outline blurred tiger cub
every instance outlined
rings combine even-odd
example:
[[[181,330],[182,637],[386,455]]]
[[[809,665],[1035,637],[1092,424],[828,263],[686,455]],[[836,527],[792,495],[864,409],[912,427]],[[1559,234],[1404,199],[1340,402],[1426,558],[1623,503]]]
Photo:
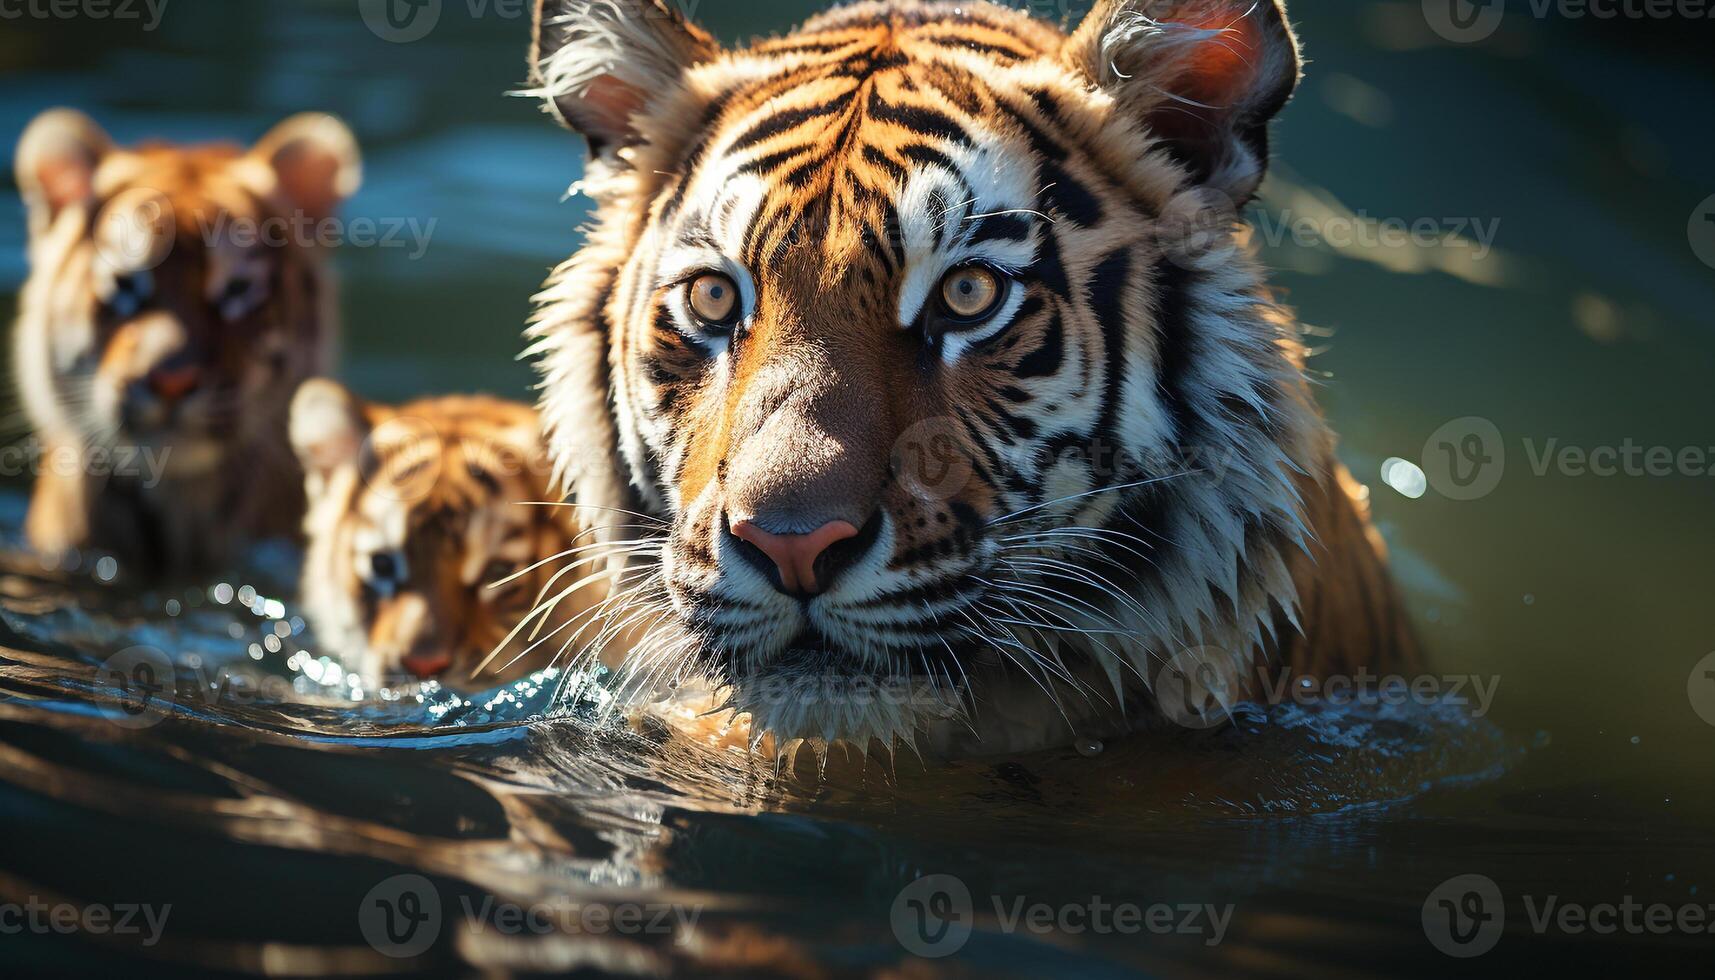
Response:
[[[573,507],[547,505],[549,471],[537,415],[526,406],[484,396],[453,396],[424,399],[396,408],[366,403],[336,382],[315,378],[302,385],[292,401],[289,437],[306,475],[308,545],[302,580],[302,601],[321,644],[342,656],[371,688],[399,674],[474,680],[480,671],[485,687],[545,666],[594,624],[588,612],[605,590],[589,582],[567,593],[545,621],[508,638],[550,584],[557,593],[576,585],[588,567],[571,559],[580,534]]]
[[[158,572],[218,562],[243,537],[289,531],[301,512],[300,481],[283,437],[289,395],[301,380],[326,369],[337,332],[337,302],[317,234],[293,234],[293,229],[318,228],[361,183],[361,162],[356,140],[344,124],[328,115],[306,114],[285,120],[249,149],[231,145],[118,147],[87,115],[60,108],[37,117],[21,137],[15,160],[17,181],[28,212],[30,276],[23,292],[13,340],[13,378],[39,443],[41,463],[26,521],[27,541],[45,555],[94,546]]]

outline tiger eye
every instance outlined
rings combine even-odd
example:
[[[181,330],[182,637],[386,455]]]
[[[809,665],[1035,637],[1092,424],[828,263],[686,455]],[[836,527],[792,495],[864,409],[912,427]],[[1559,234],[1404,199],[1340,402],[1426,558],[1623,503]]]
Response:
[[[739,297],[737,287],[729,277],[716,273],[704,273],[691,280],[687,287],[688,303],[693,314],[707,325],[716,326],[730,326],[737,318],[738,303]]]
[[[999,302],[1001,295],[1001,281],[993,271],[981,265],[965,265],[954,268],[945,275],[941,282],[941,303],[948,314],[960,320],[975,320],[991,314]]]

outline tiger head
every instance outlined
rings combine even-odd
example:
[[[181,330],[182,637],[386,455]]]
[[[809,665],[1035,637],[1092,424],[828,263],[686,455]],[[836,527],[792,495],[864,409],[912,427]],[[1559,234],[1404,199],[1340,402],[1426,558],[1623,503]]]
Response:
[[[555,620],[524,620],[552,577],[542,560],[570,554],[576,534],[568,508],[549,505],[547,466],[536,413],[528,407],[487,397],[450,396],[422,400],[396,408],[366,403],[335,382],[317,378],[302,385],[291,403],[290,440],[306,474],[306,553],[300,594],[316,638],[360,674],[371,691],[394,676],[443,677],[455,683],[504,681],[542,667],[591,624],[583,614],[600,588],[563,575],[555,580],[569,596],[555,607]]]
[[[63,108],[42,114],[25,131],[16,154],[16,176],[28,210],[30,274],[22,299],[12,367],[32,422],[44,445],[78,450],[144,447],[160,459],[175,490],[154,492],[153,508],[171,510],[176,501],[197,500],[192,507],[221,512],[216,525],[243,520],[241,484],[293,483],[291,455],[282,451],[286,402],[298,381],[324,368],[336,334],[336,301],[324,264],[322,225],[360,182],[361,165],[355,140],[344,124],[327,115],[307,114],[286,120],[248,149],[236,146],[116,145],[88,116]],[[37,545],[79,546],[74,509],[39,483],[40,511],[31,515]],[[64,511],[58,523],[43,517]]]
[[[581,186],[599,205],[587,243],[551,279],[532,330],[545,379],[543,409],[566,485],[585,503],[641,509],[665,522],[653,564],[636,578],[640,606],[655,587],[675,614],[631,654],[650,676],[705,672],[730,690],[730,704],[779,738],[865,743],[971,727],[995,750],[1038,745],[1094,728],[1147,687],[1165,659],[1191,643],[1237,651],[1221,671],[1247,670],[1252,647],[1296,601],[1285,559],[1306,533],[1296,478],[1326,463],[1327,433],[1307,393],[1297,339],[1245,250],[1237,211],[1264,177],[1268,122],[1289,98],[1300,72],[1295,40],[1274,0],[1103,0],[1070,35],[1022,13],[980,2],[862,3],[823,14],[785,35],[729,50],[655,0],[540,0],[531,66],[546,109],[588,139],[591,157]]]

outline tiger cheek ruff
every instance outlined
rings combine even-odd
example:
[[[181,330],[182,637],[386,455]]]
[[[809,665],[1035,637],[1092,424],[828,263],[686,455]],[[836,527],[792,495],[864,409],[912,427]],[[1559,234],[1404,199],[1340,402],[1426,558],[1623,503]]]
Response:
[[[701,679],[775,745],[898,744],[945,755],[1027,750],[1202,718],[1279,677],[1396,669],[1417,655],[1377,537],[1305,380],[1298,328],[1243,245],[1238,210],[1264,178],[1268,125],[1299,79],[1298,46],[1278,3],[1225,0],[1099,3],[1070,34],[1018,12],[979,3],[866,3],[835,9],[784,35],[729,49],[664,5],[636,0],[540,0],[530,61],[535,96],[590,147],[583,188],[598,204],[588,242],[549,279],[530,333],[546,389],[541,406],[562,483],[597,524],[618,584],[608,600],[632,685]]]

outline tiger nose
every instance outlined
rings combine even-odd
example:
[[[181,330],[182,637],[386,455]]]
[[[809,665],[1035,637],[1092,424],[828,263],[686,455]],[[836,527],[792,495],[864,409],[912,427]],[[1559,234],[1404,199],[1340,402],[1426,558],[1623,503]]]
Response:
[[[200,368],[195,362],[185,362],[173,363],[169,362],[158,366],[148,372],[147,383],[150,390],[157,397],[170,403],[179,401],[187,394],[196,388],[200,380]]]
[[[834,549],[836,544],[859,536],[859,530],[846,520],[833,520],[806,534],[778,534],[770,532],[750,521],[739,521],[731,524],[731,532],[741,543],[741,554],[747,547],[755,551],[745,556],[759,565],[758,557],[765,558],[778,573],[778,578],[770,577],[779,590],[791,595],[817,594],[828,587],[835,575],[858,557],[862,549]]]
[[[401,665],[412,675],[422,680],[431,679],[447,671],[452,665],[453,658],[450,652],[442,650],[433,650],[425,652],[415,652],[401,658]]]

